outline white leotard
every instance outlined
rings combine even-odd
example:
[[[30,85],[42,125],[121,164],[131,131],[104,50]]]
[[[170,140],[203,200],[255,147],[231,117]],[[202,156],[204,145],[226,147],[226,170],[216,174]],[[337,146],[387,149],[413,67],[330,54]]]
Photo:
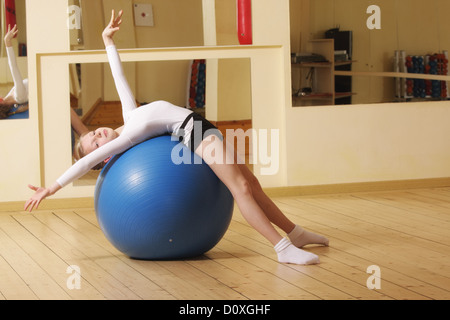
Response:
[[[5,96],[7,97],[12,96],[18,104],[26,103],[28,100],[28,79],[23,80],[18,67],[13,47],[6,47],[7,57],[8,55],[8,60],[12,76],[14,82],[14,86],[12,90]]]
[[[110,156],[122,153],[133,146],[150,138],[165,134],[171,134],[177,132],[185,120],[192,112],[191,110],[179,107],[165,101],[158,101],[137,108],[134,96],[125,77],[119,55],[115,46],[108,46],[106,49],[111,69],[117,90],[122,104],[122,108],[124,123],[124,127],[120,135],[115,139],[95,150],[78,161],[61,176],[57,179],[57,183],[62,187],[79,178],[89,171],[93,167]]]

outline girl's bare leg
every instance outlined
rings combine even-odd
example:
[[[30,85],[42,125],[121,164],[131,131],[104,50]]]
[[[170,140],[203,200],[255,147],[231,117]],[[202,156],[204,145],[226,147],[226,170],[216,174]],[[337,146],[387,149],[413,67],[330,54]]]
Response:
[[[290,233],[294,229],[295,225],[292,221],[287,218],[273,202],[265,193],[262,188],[258,180],[245,164],[239,164],[239,168],[246,179],[250,184],[252,189],[252,193],[259,206],[262,208],[265,214],[271,222],[277,226],[281,229],[286,233]]]
[[[243,174],[250,183],[254,197],[258,204],[263,210],[268,219],[286,233],[293,244],[300,248],[309,244],[318,244],[328,246],[329,240],[325,237],[308,231],[295,224],[284,215],[281,211],[265,193],[262,188],[258,180],[245,164],[240,164],[239,166]]]
[[[212,141],[204,140],[197,149],[196,153],[201,156],[219,178],[228,188],[232,194],[243,216],[250,225],[274,245],[280,262],[302,264],[314,264],[319,262],[319,258],[315,255],[297,248],[287,239],[282,237],[273,226],[263,210],[255,199],[252,190],[251,184],[242,172],[239,166],[234,160],[234,151],[228,144],[221,141],[213,136]],[[223,152],[223,157],[218,158],[217,155],[213,156],[210,152],[202,152],[207,149],[219,152]]]

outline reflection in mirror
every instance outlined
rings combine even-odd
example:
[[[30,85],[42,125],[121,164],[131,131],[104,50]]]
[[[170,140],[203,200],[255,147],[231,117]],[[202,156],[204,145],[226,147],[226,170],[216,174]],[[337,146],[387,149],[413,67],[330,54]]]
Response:
[[[29,118],[28,105],[27,55],[26,34],[26,23],[25,0],[18,0],[14,2],[1,2],[0,11],[1,42],[0,47],[0,119],[25,119]]]
[[[448,50],[450,50],[450,38],[447,34],[450,26],[446,13],[450,10],[450,1],[442,0],[396,0],[378,0],[375,4],[357,0],[290,0],[291,10],[291,40],[293,56],[293,106],[381,103],[391,102],[427,101],[448,100],[449,96],[447,78],[441,76],[448,76]],[[419,75],[422,79],[407,78]],[[312,57],[313,53],[321,55]]]
[[[127,62],[123,63],[124,72],[139,106],[160,100],[164,100],[183,108],[188,108],[202,115],[213,123],[226,135],[228,129],[243,129],[235,132],[235,140],[242,139],[245,143],[245,149],[239,150],[241,157],[249,160],[251,156],[251,135],[248,130],[252,128],[251,113],[251,81],[250,58],[240,59],[218,59],[217,64],[217,69],[210,72],[213,77],[217,79],[217,93],[207,97],[206,78],[208,71],[208,60],[159,61],[141,62]],[[123,125],[121,105],[108,63],[84,63],[70,65],[70,102],[73,161],[77,159],[77,145],[82,134],[103,127],[115,129]],[[73,185],[95,185],[100,170],[91,170],[88,174],[76,181]]]
[[[68,0],[68,23],[70,31],[70,38],[71,50],[92,50],[103,49],[101,34],[111,15],[111,10],[120,8],[124,11],[123,22],[121,26],[122,32],[115,36],[117,48],[142,48],[171,47],[204,46],[203,31],[202,0],[173,0],[169,1],[163,0],[144,0],[134,3],[130,1],[112,0]]]

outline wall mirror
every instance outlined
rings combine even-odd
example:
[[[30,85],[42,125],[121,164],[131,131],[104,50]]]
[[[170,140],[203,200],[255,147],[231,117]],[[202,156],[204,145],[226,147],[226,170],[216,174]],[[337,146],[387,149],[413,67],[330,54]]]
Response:
[[[28,90],[27,45],[26,18],[26,9],[25,0],[17,0],[14,2],[6,2],[3,0],[0,3],[0,34],[1,38],[0,47],[0,120],[21,119],[29,119],[28,102]],[[11,60],[9,60],[5,46],[4,38],[8,30],[8,24],[16,24],[18,29],[18,33],[12,41],[13,54]],[[14,92],[16,87],[15,82],[17,80],[19,98]],[[12,76],[13,71],[16,76]]]
[[[350,0],[290,0],[292,62],[293,106],[353,104],[428,101],[441,101],[450,99],[448,71],[448,52],[450,48],[450,38],[448,34],[450,22],[446,15],[450,7],[450,2],[445,0],[382,0],[372,1]],[[418,78],[396,77],[396,73],[406,73]],[[312,52],[318,55],[311,56]]]
[[[138,105],[142,105],[159,100],[165,100],[181,107],[187,107],[206,117],[206,110],[211,102],[217,110],[217,121],[210,120],[225,133],[227,129],[243,129],[242,138],[246,147],[238,152],[248,159],[251,153],[251,137],[246,130],[251,128],[252,107],[251,94],[251,70],[249,58],[235,58],[233,59],[217,59],[217,81],[218,90],[217,101],[208,100],[206,93],[206,75],[208,71],[208,61],[203,59],[191,60],[133,62],[124,62],[123,67],[131,88],[135,95]],[[72,152],[81,134],[100,127],[109,127],[114,129],[123,125],[120,101],[111,74],[109,63],[79,63],[69,64],[70,88],[70,93]],[[87,175],[73,184],[78,186],[94,185],[100,171],[92,170]]]

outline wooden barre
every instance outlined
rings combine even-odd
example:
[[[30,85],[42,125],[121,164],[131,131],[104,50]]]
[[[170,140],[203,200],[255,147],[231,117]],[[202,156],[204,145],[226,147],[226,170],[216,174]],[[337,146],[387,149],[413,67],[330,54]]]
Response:
[[[405,78],[414,79],[436,80],[440,81],[450,81],[450,76],[441,75],[421,74],[410,73],[394,72],[370,72],[348,71],[339,71],[337,69],[334,73],[335,75],[344,76],[360,76],[383,77]]]

